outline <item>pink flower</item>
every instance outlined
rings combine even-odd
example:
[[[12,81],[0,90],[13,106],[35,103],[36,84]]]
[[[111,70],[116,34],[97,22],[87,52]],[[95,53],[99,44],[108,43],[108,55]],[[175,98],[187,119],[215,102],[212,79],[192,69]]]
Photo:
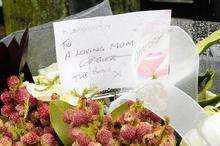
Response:
[[[15,97],[15,99],[18,103],[23,104],[24,104],[27,99],[30,98],[31,95],[29,93],[26,88],[27,87],[23,87],[19,89]]]
[[[7,84],[9,88],[15,88],[20,82],[19,78],[17,76],[13,75],[14,76],[10,76],[7,80]]]
[[[146,54],[146,53],[142,55],[141,60],[138,66],[137,71],[137,72],[140,77],[148,79],[149,78],[154,78],[152,79],[163,77],[167,75],[168,73],[168,65],[163,63],[165,62],[167,55],[167,51],[165,52],[155,52]]]
[[[24,135],[20,138],[21,142],[25,143],[26,144],[31,144],[29,145],[36,144],[38,142],[39,138],[37,134],[35,132],[31,131],[32,132],[29,132]]]
[[[5,90],[1,95],[0,97],[1,101],[5,104],[10,103],[11,99],[12,99],[10,94],[8,90]]]

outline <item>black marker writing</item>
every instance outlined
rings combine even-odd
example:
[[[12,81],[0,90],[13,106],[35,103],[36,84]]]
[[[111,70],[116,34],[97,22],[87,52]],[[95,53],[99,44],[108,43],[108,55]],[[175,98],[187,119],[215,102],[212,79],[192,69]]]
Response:
[[[119,49],[125,47],[133,47],[134,45],[134,41],[133,40],[131,41],[125,41],[121,42],[113,43],[110,44],[110,50],[113,49]]]
[[[70,39],[65,40],[62,44],[61,42],[61,45],[64,50],[69,47],[71,47],[72,43],[71,45]]]
[[[68,51],[65,56],[65,60],[66,60],[71,57],[70,51]]]
[[[88,59],[82,60],[79,64],[80,67],[83,68],[81,67],[87,66],[93,63],[99,63],[108,62],[115,61],[116,60],[116,56],[108,56],[106,57],[93,57]]]
[[[75,82],[77,82],[81,80],[89,78],[88,77],[88,72],[83,72],[85,73],[75,75],[71,78],[73,78]]]
[[[78,50],[77,48],[75,56],[78,56],[92,53],[93,52],[100,52],[105,51],[104,47],[102,46],[99,47],[86,49]]]
[[[124,55],[117,55],[119,56],[114,55],[105,57],[94,57],[87,59],[83,60],[79,63],[79,67],[81,68],[95,63],[99,64],[100,63],[111,62],[116,61],[117,57],[118,58],[128,57],[132,55],[126,54]]]

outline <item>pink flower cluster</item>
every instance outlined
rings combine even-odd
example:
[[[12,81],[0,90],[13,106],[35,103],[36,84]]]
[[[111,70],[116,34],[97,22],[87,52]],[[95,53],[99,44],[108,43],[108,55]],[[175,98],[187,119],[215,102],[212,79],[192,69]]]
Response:
[[[0,98],[3,105],[1,108],[1,115],[5,118],[9,120],[5,123],[0,119],[0,145],[13,146],[33,145],[52,146],[56,146],[57,144],[56,135],[51,125],[49,115],[49,108],[48,103],[39,101],[30,94],[27,90],[25,86],[22,86],[22,81],[16,76],[12,76],[7,79],[8,90],[7,88],[1,93]]]
[[[84,98],[84,102],[83,106],[79,106],[69,109],[64,112],[64,121],[70,125],[69,134],[73,141],[72,146],[119,146],[123,145],[142,146],[175,146],[176,141],[175,139],[174,130],[165,122],[164,122],[157,116],[149,110],[141,106],[141,103],[137,102],[131,102],[125,103],[130,107],[115,119],[111,119],[113,118],[109,115],[103,115],[99,113],[103,113],[102,108],[100,108],[100,102],[91,100],[90,99],[86,100]]]

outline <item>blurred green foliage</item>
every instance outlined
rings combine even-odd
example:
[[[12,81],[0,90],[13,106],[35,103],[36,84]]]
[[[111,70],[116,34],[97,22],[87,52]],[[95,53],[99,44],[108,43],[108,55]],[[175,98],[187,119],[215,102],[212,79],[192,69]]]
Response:
[[[68,9],[67,5],[66,0],[2,0],[3,4],[4,21],[6,34],[9,34],[17,30],[23,29],[29,25],[34,26],[54,20],[64,17],[68,15]]]
[[[9,34],[15,31],[23,29],[29,25],[34,26],[38,25],[62,18],[69,15],[70,14],[74,14],[93,6],[103,1],[101,0],[2,0],[3,4],[4,20],[5,24],[5,28],[6,34]],[[140,0],[109,0],[110,2],[111,7],[114,14],[118,14],[123,13],[136,11],[140,10]]]
[[[69,5],[70,10],[70,14],[75,14],[79,12],[87,9],[100,3],[104,1],[102,0],[67,0]]]
[[[110,2],[111,7],[114,14],[119,14],[129,12],[139,11],[140,9],[140,0],[109,0]]]

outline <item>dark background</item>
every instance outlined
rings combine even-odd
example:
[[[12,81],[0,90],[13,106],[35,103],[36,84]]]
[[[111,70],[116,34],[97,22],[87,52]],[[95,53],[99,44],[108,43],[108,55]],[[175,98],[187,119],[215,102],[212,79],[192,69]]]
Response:
[[[172,9],[172,15],[173,17],[184,18],[189,18],[195,20],[215,21],[220,21],[220,0],[191,0],[194,2],[190,3],[182,2],[176,2],[179,0],[168,0],[174,2],[164,2],[167,0],[141,0],[141,10],[146,10],[165,9]]]
[[[142,10],[148,10],[167,9],[172,9],[172,13],[173,17],[184,18],[188,18],[196,20],[203,20],[216,21],[220,21],[220,0],[193,0],[193,3],[186,3],[174,2],[179,0],[168,0],[169,1],[174,1],[172,2],[165,2],[166,0],[140,0],[141,11]],[[95,0],[91,1],[87,0],[73,0],[70,5],[75,12],[74,13],[78,12],[95,5],[96,4],[101,2],[103,0]],[[3,24],[3,20],[2,9],[0,6],[0,24]]]
[[[168,9],[172,9],[172,17],[182,18],[186,18],[195,20],[212,21],[220,22],[220,0],[192,0],[192,3],[182,2],[177,2],[182,0],[133,0],[137,3],[140,2],[140,7],[136,8],[134,8],[134,11],[145,10],[151,10]],[[70,14],[74,14],[81,11],[93,6],[103,1],[104,0],[69,0]],[[3,17],[2,11],[2,7],[0,7],[0,39],[4,36]],[[116,1],[119,1],[117,0],[110,0],[111,3],[113,7],[113,12],[115,13],[114,9]],[[132,3],[134,1],[130,0],[126,0],[126,3],[123,5],[128,5]],[[121,0],[122,4],[123,0]],[[171,2],[166,2],[169,1]],[[126,6],[121,6],[124,7]]]

